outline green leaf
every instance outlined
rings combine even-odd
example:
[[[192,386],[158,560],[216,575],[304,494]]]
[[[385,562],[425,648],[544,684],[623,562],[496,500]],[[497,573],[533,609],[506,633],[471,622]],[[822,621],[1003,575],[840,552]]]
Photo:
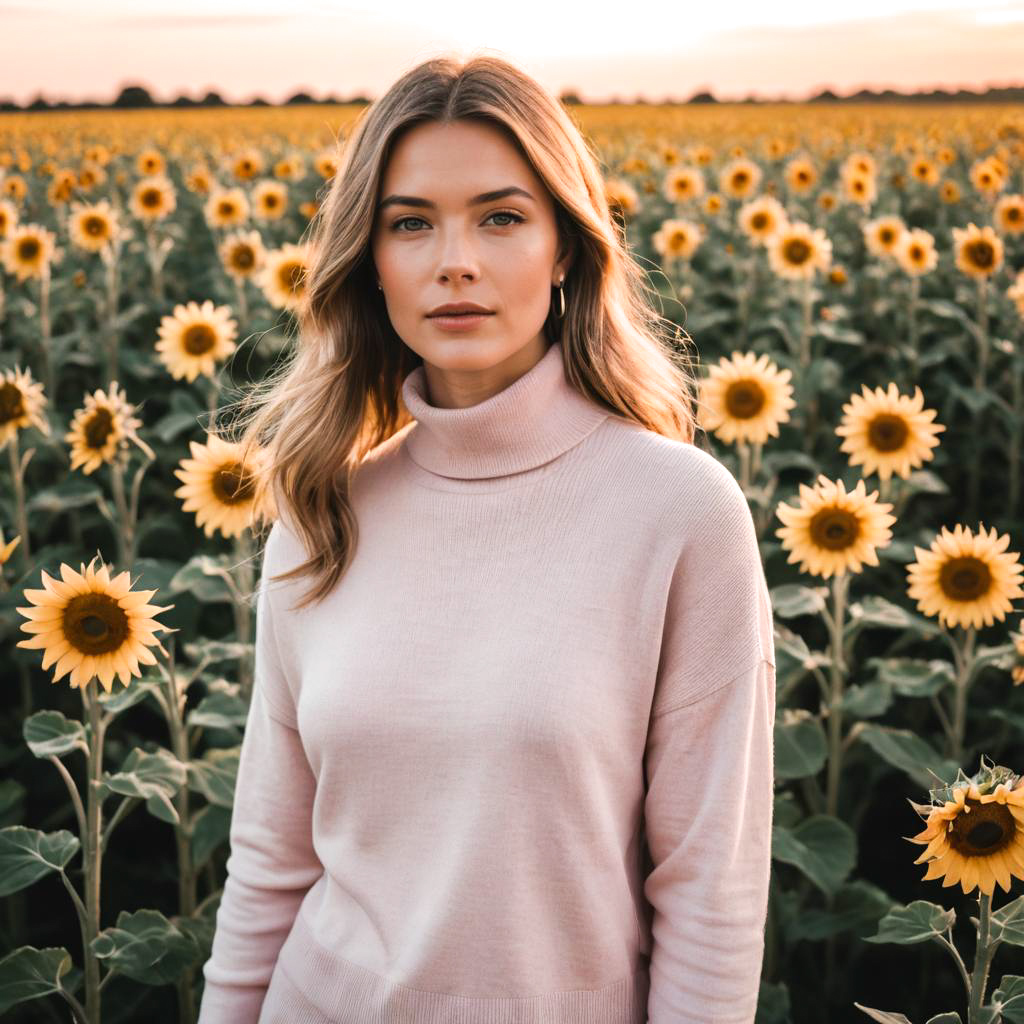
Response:
[[[169,584],[169,590],[172,594],[187,592],[202,603],[213,603],[233,600],[231,592],[223,576],[225,572],[229,573],[235,559],[230,555],[212,556],[203,554],[194,556],[175,573]]]
[[[1024,895],[1003,906],[997,911],[992,913],[990,919],[991,937],[1013,945],[1024,946]]]
[[[842,886],[837,890],[831,908],[802,907],[799,914],[787,927],[787,934],[793,942],[802,939],[817,941],[845,932],[854,932],[867,927],[876,928],[879,920],[894,906],[894,901],[878,886],[863,880],[855,880]]]
[[[979,645],[972,660],[969,682],[973,681],[985,668],[993,667],[1005,672],[1009,672],[1015,663],[1016,658],[1014,645],[1011,641],[1004,644],[993,646]]]
[[[957,777],[958,764],[941,756],[923,739],[914,732],[875,724],[865,723],[858,736],[859,740],[866,743],[889,764],[903,771],[924,789],[929,789],[936,783],[929,771],[948,785]]]
[[[2,779],[0,783],[0,827],[5,827],[9,824],[17,824],[24,818],[24,812],[25,798],[27,794],[26,787],[15,779]]]
[[[887,683],[877,681],[866,685],[854,685],[847,687],[839,704],[841,710],[860,719],[875,717],[884,713],[890,706],[892,702],[892,692]]]
[[[232,812],[230,808],[209,804],[194,815],[191,839],[191,848],[194,865],[198,868],[204,865],[214,850],[229,839]]]
[[[935,659],[929,661],[909,658],[874,658],[867,658],[866,667],[875,671],[877,680],[885,683],[901,696],[916,698],[932,696],[955,682],[954,669],[947,660]]]
[[[962,1024],[962,1019],[957,1011],[949,1011],[933,1016],[925,1024]]]
[[[1003,1017],[1014,1024],[1024,1024],[1024,976],[1012,975],[1003,975],[998,987],[992,994],[992,1006],[1000,1012]]]
[[[79,849],[81,843],[70,831],[62,830],[51,833],[16,825],[0,830],[0,898],[25,888],[54,871],[62,871]]]
[[[170,824],[177,825],[181,819],[171,800],[187,780],[187,768],[169,751],[161,749],[153,753],[148,753],[136,746],[130,753],[117,773],[103,772],[99,789],[100,799],[112,793],[146,800],[148,810],[156,817]]]
[[[896,1012],[884,1011],[866,1007],[854,1001],[853,1005],[868,1015],[871,1019],[884,1024],[913,1024],[905,1015]]]
[[[878,932],[873,936],[865,937],[864,941],[878,943],[914,944],[935,939],[954,926],[956,918],[955,911],[946,909],[940,905],[919,899],[906,906],[895,906],[880,920]]]
[[[245,726],[248,710],[248,704],[235,694],[223,693],[212,693],[204,697],[196,707],[187,714],[186,721],[187,726],[199,726],[209,728],[227,729]]]
[[[57,484],[35,491],[27,503],[27,510],[30,516],[44,513],[56,515],[94,504],[98,504],[102,497],[102,489],[83,475],[69,474]]]
[[[827,760],[827,740],[821,722],[803,709],[781,709],[777,717],[774,729],[775,777],[781,781],[814,775],[821,770]]]
[[[827,588],[821,587],[814,588],[799,584],[785,584],[772,589],[770,593],[774,613],[782,618],[791,618],[812,614],[818,614],[826,608]]]
[[[196,960],[200,952],[192,936],[181,931],[157,910],[143,909],[130,913],[123,910],[118,916],[116,926],[105,929],[93,940],[90,948],[96,957],[106,961],[109,968],[138,982],[156,986],[172,983]]]
[[[941,632],[940,627],[934,621],[909,611],[877,595],[869,595],[849,606],[850,620],[843,631],[848,634],[855,633],[865,627],[883,628],[912,631],[923,636],[938,636]]]
[[[130,685],[108,694],[100,693],[100,701],[105,711],[118,714],[136,705],[151,695],[156,700],[154,693],[164,690],[164,683],[159,679],[140,677],[132,678]]]
[[[792,829],[773,824],[772,837],[772,854],[773,858],[798,868],[827,894],[833,895],[846,878],[856,863],[856,836],[850,827],[837,818],[827,815],[812,815]]]
[[[36,758],[60,757],[77,749],[88,755],[89,749],[83,724],[76,720],[70,720],[59,711],[45,710],[34,713],[24,720],[22,730],[23,738]]]
[[[51,947],[39,949],[29,946],[21,946],[0,959],[0,1015],[19,1003],[65,991],[60,980],[72,970],[73,963],[70,953],[62,947]]]
[[[239,761],[240,747],[228,748],[212,748],[205,753],[202,759],[194,759],[187,765],[189,789],[202,794],[209,802],[227,808],[232,808]]]

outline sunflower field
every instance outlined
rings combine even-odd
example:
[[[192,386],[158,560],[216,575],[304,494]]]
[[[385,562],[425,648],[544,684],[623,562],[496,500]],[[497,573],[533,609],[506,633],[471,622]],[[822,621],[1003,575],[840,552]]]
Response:
[[[1024,112],[1014,106],[739,105],[567,107],[602,159],[608,198],[663,315],[677,325],[700,381],[702,444],[733,471],[750,501],[774,606],[777,662],[773,867],[757,1024],[1024,1022],[1024,248]],[[258,465],[220,427],[222,413],[294,343],[294,312],[303,301],[307,229],[338,166],[339,146],[361,108],[315,107],[0,115],[0,662],[7,701],[0,720],[0,929],[0,1015],[13,1022],[195,1022],[225,868],[234,784],[252,684],[259,531],[275,514],[253,500]]]

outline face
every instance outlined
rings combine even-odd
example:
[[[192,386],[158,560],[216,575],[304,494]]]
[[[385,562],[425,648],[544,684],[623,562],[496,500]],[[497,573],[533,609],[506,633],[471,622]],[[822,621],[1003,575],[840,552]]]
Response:
[[[448,407],[474,405],[512,383],[539,360],[548,347],[542,328],[557,293],[552,291],[568,270],[568,259],[559,259],[554,201],[534,170],[499,127],[463,120],[452,124],[422,123],[407,130],[393,147],[382,181],[371,241],[372,255],[392,326],[405,343],[423,358],[431,404]],[[476,321],[457,321],[461,329],[451,330],[429,315],[438,305],[471,301],[493,312]],[[481,197],[484,193],[518,189],[501,197]]]

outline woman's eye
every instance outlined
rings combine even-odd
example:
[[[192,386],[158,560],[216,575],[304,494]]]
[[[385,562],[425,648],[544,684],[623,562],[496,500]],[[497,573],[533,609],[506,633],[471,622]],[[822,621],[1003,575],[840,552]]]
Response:
[[[497,211],[488,216],[487,221],[495,217],[501,217],[510,218],[513,223],[521,223],[526,219],[515,213],[508,211]],[[422,223],[426,223],[422,218],[411,216],[406,216],[394,222],[392,229],[397,230],[403,225],[411,221],[417,221]],[[504,227],[511,226],[509,223],[501,223],[496,226]]]

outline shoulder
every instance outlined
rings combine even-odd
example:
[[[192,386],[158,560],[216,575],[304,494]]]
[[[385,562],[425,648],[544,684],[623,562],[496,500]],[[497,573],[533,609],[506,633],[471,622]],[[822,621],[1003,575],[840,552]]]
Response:
[[[710,453],[689,442],[667,437],[620,416],[610,414],[601,429],[601,441],[609,455],[615,471],[639,490],[645,499],[661,507],[667,527],[671,529],[676,524],[735,522],[751,518],[747,498],[729,468]]]

